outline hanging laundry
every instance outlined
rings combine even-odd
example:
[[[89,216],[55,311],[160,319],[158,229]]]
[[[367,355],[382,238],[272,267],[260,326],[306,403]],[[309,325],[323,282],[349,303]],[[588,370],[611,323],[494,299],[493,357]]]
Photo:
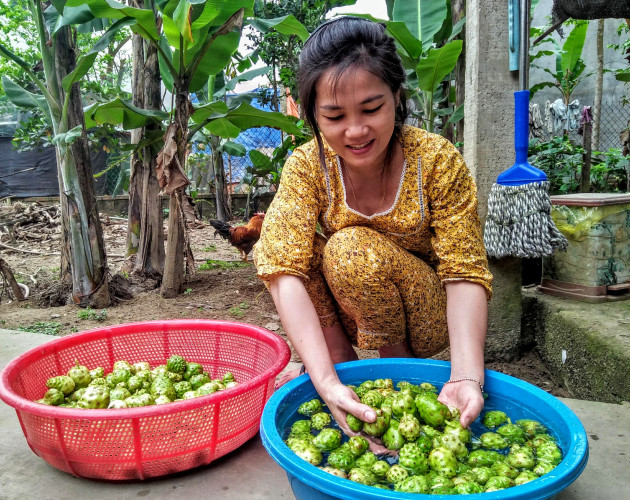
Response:
[[[544,139],[545,137],[544,125],[541,114],[539,104],[535,103],[529,103],[529,123],[530,139],[535,138]]]
[[[580,124],[580,120],[581,112],[579,100],[577,99],[569,103],[568,107],[567,116],[568,125],[570,125],[566,128],[570,131],[576,130]]]
[[[590,106],[585,106],[582,108],[580,124],[577,132],[579,135],[583,135],[583,127],[585,123],[589,123],[593,121],[592,111]]]
[[[551,114],[551,103],[548,99],[545,104],[545,125],[547,132],[552,133],[553,133],[554,129],[553,128],[553,120]]]
[[[579,102],[577,99],[573,101],[567,106],[561,99],[558,99],[550,105],[549,109],[553,126],[553,131],[555,132],[568,130],[569,131],[576,130],[579,125],[580,110],[579,106]]]

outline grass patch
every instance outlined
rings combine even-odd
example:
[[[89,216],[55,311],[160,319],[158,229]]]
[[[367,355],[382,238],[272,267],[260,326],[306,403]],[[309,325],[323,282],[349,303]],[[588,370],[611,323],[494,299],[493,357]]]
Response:
[[[229,270],[241,268],[251,265],[249,262],[237,261],[225,261],[219,260],[207,259],[205,263],[199,265],[198,270],[204,271],[217,269],[224,270]]]
[[[217,248],[215,244],[210,244],[202,249],[202,251],[207,252],[213,252],[217,251]]]
[[[104,321],[107,317],[107,311],[108,310],[104,309],[100,311],[96,311],[88,307],[78,311],[77,314],[78,319],[83,320],[89,320]]]
[[[50,321],[52,322],[38,322],[22,327],[18,327],[17,330],[20,331],[36,333],[55,336],[59,335],[62,324],[58,322]]]
[[[244,316],[249,308],[249,305],[245,302],[240,303],[240,304],[229,309],[230,314],[236,317],[240,318]]]

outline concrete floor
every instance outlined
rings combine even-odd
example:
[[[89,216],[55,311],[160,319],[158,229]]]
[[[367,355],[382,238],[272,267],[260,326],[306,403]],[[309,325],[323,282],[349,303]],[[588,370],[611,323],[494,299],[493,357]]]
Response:
[[[0,422],[2,450],[0,454],[0,499],[12,500],[34,498],[39,500],[84,499],[137,499],[143,497],[166,499],[171,498],[212,498],[224,500],[259,499],[294,499],[285,472],[267,454],[258,435],[236,450],[206,467],[163,479],[127,484],[114,484],[77,478],[53,468],[32,452],[24,439],[15,411],[4,403],[0,403]],[[570,399],[562,400],[575,412],[584,425],[589,438],[590,458],[585,470],[575,482],[557,496],[557,500],[604,500],[630,498],[630,404],[617,405]],[[0,330],[0,369],[17,356],[30,349],[50,340],[46,335]]]

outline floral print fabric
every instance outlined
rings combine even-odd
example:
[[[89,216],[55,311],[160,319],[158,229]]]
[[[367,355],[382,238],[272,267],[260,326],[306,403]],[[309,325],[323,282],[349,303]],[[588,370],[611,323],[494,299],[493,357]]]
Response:
[[[414,127],[404,126],[398,138],[402,145],[405,161],[395,201],[386,211],[366,216],[348,206],[339,156],[325,144],[326,167],[320,165],[317,144],[312,141],[296,149],[285,164],[280,185],[265,217],[260,239],[253,249],[258,276],[267,281],[270,275],[285,273],[302,277],[324,326],[337,321],[336,309],[349,335],[357,340],[360,347],[377,348],[383,338],[388,346],[405,333],[404,323],[409,336],[410,323],[442,324],[445,306],[442,284],[455,280],[467,280],[483,285],[490,299],[492,277],[489,271],[477,211],[476,186],[460,154],[450,142],[439,136]],[[398,294],[403,299],[399,315],[377,310],[369,321],[364,313],[359,313],[340,289],[347,287],[359,293],[355,280],[369,274],[369,261],[383,248],[388,248],[389,257],[381,256],[388,264],[380,269],[397,291],[388,285],[376,302],[391,303],[390,298]],[[361,250],[354,245],[363,244],[373,239],[362,264],[353,264],[353,271],[334,269],[334,259],[343,259],[344,252]],[[408,305],[421,302],[425,293],[433,296],[430,317],[412,314]],[[348,229],[343,234],[355,234],[343,244],[322,247],[326,240],[333,240],[337,232]],[[336,279],[345,280],[343,273],[357,274],[353,282],[340,287],[335,284]],[[348,329],[349,319],[343,316],[350,316],[359,326],[358,337]],[[419,274],[412,279],[409,259],[416,259]],[[335,300],[325,297],[327,284],[333,289]],[[392,320],[393,324],[383,325],[383,314]],[[419,340],[414,351],[425,352]],[[315,233],[319,228],[324,238]],[[398,278],[395,269],[401,274]]]

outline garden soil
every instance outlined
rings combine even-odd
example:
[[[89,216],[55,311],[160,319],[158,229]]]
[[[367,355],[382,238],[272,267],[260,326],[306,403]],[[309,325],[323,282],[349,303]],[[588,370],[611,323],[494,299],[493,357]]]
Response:
[[[42,295],[58,279],[60,230],[51,217],[43,227],[41,222],[27,223],[12,227],[6,222],[11,217],[6,217],[7,207],[0,208],[0,222],[5,222],[0,228],[0,256],[10,268],[18,281],[29,286],[29,297],[23,301],[15,301],[7,284],[0,284],[0,328],[18,330],[43,331],[51,334],[66,335],[99,327],[139,321],[190,318],[240,321],[258,325],[286,337],[270,296],[257,276],[252,262],[242,263],[237,249],[215,234],[214,228],[204,221],[197,221],[189,226],[190,242],[197,269],[194,275],[188,278],[184,293],[173,299],[162,298],[158,289],[152,288],[151,284],[131,284],[132,296],[102,310],[87,311],[72,304],[50,307],[39,305]],[[487,368],[520,378],[556,396],[570,397],[568,391],[553,379],[535,351],[523,352],[520,359],[510,362],[487,362]],[[101,216],[110,274],[126,276],[124,255],[128,222],[124,218]],[[360,359],[375,357],[377,352],[357,350]],[[448,349],[434,358],[449,360]],[[292,361],[299,362],[297,354],[292,349]]]

